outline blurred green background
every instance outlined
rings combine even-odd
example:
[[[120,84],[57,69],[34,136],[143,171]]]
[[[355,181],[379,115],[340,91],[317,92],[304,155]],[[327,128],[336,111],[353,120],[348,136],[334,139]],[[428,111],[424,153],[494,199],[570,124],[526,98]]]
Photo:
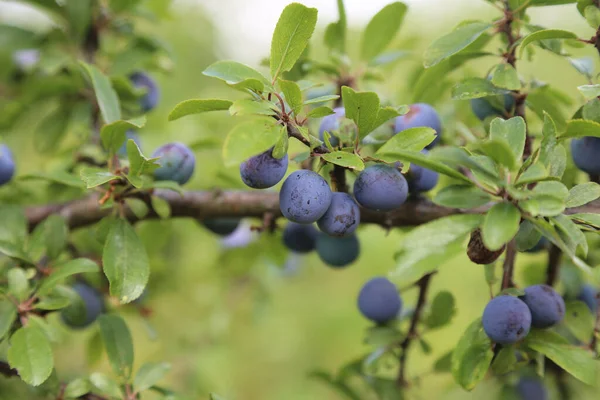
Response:
[[[137,226],[150,254],[152,273],[145,305],[152,310],[148,325],[131,305],[125,313],[135,337],[136,366],[148,361],[168,361],[174,366],[165,383],[190,399],[206,398],[209,391],[233,400],[284,400],[343,399],[329,388],[307,375],[315,369],[333,371],[371,349],[363,343],[368,322],[358,313],[355,303],[358,291],[367,278],[386,274],[394,268],[394,253],[403,237],[401,228],[388,232],[377,226],[360,227],[361,254],[358,262],[343,270],[330,270],[315,256],[272,259],[263,255],[257,243],[245,248],[229,249],[194,220],[144,222]],[[221,160],[219,145],[234,122],[224,114],[193,116],[168,124],[167,115],[178,102],[191,98],[235,98],[240,95],[200,72],[217,59],[235,59],[257,66],[268,53],[270,34],[286,0],[175,1],[166,20],[143,27],[171,45],[174,64],[169,72],[154,74],[162,91],[160,107],[150,114],[147,126],[141,131],[142,147],[147,154],[160,144],[175,140],[196,145],[197,170],[187,189],[242,186],[235,168],[225,169]],[[406,398],[423,399],[489,399],[497,388],[493,382],[486,382],[469,394],[453,384],[450,374],[432,374],[433,362],[454,347],[466,326],[481,313],[489,297],[483,270],[462,255],[446,262],[433,280],[432,295],[441,290],[450,290],[456,298],[456,315],[450,326],[424,335],[434,351],[426,355],[416,342],[410,351],[408,376],[418,378]],[[386,83],[375,87],[386,100],[400,105],[411,101],[410,83],[426,45],[465,18],[492,18],[496,11],[482,0],[444,1],[415,0],[393,47],[414,51],[413,56],[384,69]],[[519,64],[521,76],[547,81],[569,94],[574,101],[565,113],[569,116],[582,102],[575,88],[587,82],[562,58],[539,50],[534,61]],[[105,359],[89,367],[86,341],[95,331],[71,333],[56,324],[61,343],[57,347],[56,368],[62,380],[74,377],[83,371],[110,370]],[[57,161],[36,153],[27,132],[36,128],[39,118],[27,118],[5,140],[16,152],[19,175],[54,166]],[[570,29],[585,37],[594,35],[572,5],[531,11],[533,21],[542,25]],[[350,52],[358,46],[360,28],[386,1],[352,10],[359,0],[346,2],[353,31],[349,43]],[[518,255],[518,278],[520,282],[533,281],[543,273],[546,255]],[[448,122],[446,135],[452,136],[457,115],[469,120],[468,104],[452,102],[448,93],[435,104]],[[310,0],[303,3],[328,9],[313,40],[313,56],[326,58],[321,42],[323,26],[335,18],[335,0]],[[484,75],[498,60],[485,59],[455,72],[456,77]],[[0,7],[1,22],[32,23],[25,12],[11,13]],[[0,379],[0,399],[15,399],[25,395]],[[414,305],[416,290],[401,288],[406,309]],[[575,55],[597,57],[590,49],[574,50]],[[94,233],[90,230],[77,233],[81,242]]]

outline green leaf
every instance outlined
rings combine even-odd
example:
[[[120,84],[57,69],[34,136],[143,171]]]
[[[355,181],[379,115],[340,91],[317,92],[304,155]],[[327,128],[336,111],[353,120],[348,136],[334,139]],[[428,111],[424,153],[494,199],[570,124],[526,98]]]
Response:
[[[430,312],[424,322],[431,329],[442,327],[450,322],[455,312],[455,301],[453,295],[447,291],[442,291],[437,293],[432,302],[430,308]]]
[[[81,189],[85,188],[85,185],[79,177],[71,173],[63,171],[56,171],[52,172],[38,172],[21,176],[20,177],[21,180],[43,180],[71,187],[79,188]]]
[[[521,84],[518,74],[515,68],[509,64],[505,63],[503,64],[499,64],[494,71],[491,81],[494,86],[505,89],[510,90],[520,90]]]
[[[119,120],[103,126],[100,133],[103,147],[113,153],[117,152],[126,140],[126,132],[129,130],[142,128],[146,123],[146,116],[142,116],[138,118],[130,120]]]
[[[85,182],[87,189],[99,186],[113,180],[122,179],[118,176],[104,169],[92,167],[83,168],[80,173],[81,179]]]
[[[489,250],[494,251],[499,250],[505,244],[511,240],[518,232],[521,215],[520,210],[510,203],[503,202],[495,205],[488,211],[485,217],[482,228],[482,238],[485,245]]]
[[[232,129],[225,140],[223,148],[223,157],[226,166],[232,166],[237,165],[250,158],[265,151],[274,146],[279,139],[282,131],[284,127],[278,124],[272,118],[256,118],[242,122]]]
[[[575,119],[567,122],[566,132],[561,135],[558,139],[574,138],[585,137],[589,136],[600,137],[600,123],[589,120]]]
[[[54,367],[54,363],[52,351],[49,340],[43,331],[39,327],[31,326],[26,326],[17,330],[10,338],[10,346],[8,350],[8,361],[11,367],[17,369],[22,380],[32,386],[38,386],[45,382],[50,376]]]
[[[8,282],[8,292],[14,296],[20,301],[24,301],[29,295],[30,290],[29,283],[25,270],[16,267],[8,270],[6,277]]]
[[[470,185],[451,185],[443,188],[437,193],[433,199],[434,203],[442,206],[454,208],[467,209],[476,208],[484,205],[490,202],[492,199],[489,195],[477,187]]]
[[[305,105],[315,104],[328,102],[339,99],[340,95],[323,95],[325,96],[320,96],[315,98],[309,99],[304,102]]]
[[[127,178],[134,187],[139,188],[143,185],[142,175],[151,175],[154,171],[161,166],[157,163],[158,158],[148,158],[143,155],[136,142],[132,139],[128,140],[126,148],[128,157],[130,164],[130,169],[127,175]]]
[[[151,196],[151,204],[153,209],[160,218],[165,219],[169,218],[171,214],[171,210],[170,205],[167,201],[160,197],[156,196]]]
[[[110,283],[110,294],[117,297],[121,303],[128,303],[138,298],[142,293],[147,283],[149,276],[149,263],[147,254],[143,244],[130,224],[126,220],[119,219],[114,222],[109,231],[104,247],[102,259],[104,272]]]
[[[591,6],[587,6],[584,10],[584,16],[586,20],[590,26],[591,27],[596,30],[599,28],[600,24],[600,9],[596,6],[598,5],[589,5]]]
[[[573,32],[557,29],[545,29],[536,31],[524,37],[520,44],[519,54],[519,58],[522,58],[525,48],[530,44],[534,42],[539,41],[551,39],[577,39],[577,35]]]
[[[468,78],[455,85],[452,89],[452,98],[455,100],[465,100],[486,97],[505,93],[505,90],[496,87],[489,80],[480,78]]]
[[[465,390],[471,390],[485,377],[494,356],[491,340],[487,336],[484,331],[480,318],[470,324],[459,341],[454,350],[452,355],[451,368],[452,374],[456,382],[460,384]]]
[[[12,302],[7,299],[0,299],[0,339],[1,341],[10,330],[13,324],[17,317],[17,308]]]
[[[379,157],[383,157],[387,160],[392,161],[399,161],[412,163],[426,168],[459,180],[471,185],[473,184],[467,177],[454,169],[434,159],[429,155],[425,155],[419,152],[398,149],[393,152],[378,154]]]
[[[365,167],[365,166],[360,156],[356,155],[356,154],[343,151],[333,151],[322,156],[322,159],[330,163],[351,169],[357,171],[362,171]]]
[[[167,363],[146,363],[140,367],[135,377],[134,382],[134,388],[136,392],[140,392],[148,389],[155,385],[159,381],[170,371],[171,365]]]
[[[434,41],[427,49],[424,56],[424,65],[426,69],[437,64],[443,60],[459,52],[475,41],[486,31],[493,26],[492,24],[481,22],[471,22],[460,26],[450,33]]]
[[[353,120],[356,124],[359,130],[360,137],[363,138],[378,127],[393,118],[400,115],[398,111],[390,107],[381,108],[379,98],[375,92],[357,92],[345,85],[342,89],[342,97],[346,115],[346,118]]]
[[[589,84],[591,85],[586,85],[578,86],[578,90],[582,93],[585,98],[589,100],[596,98],[600,95],[600,84],[592,84],[594,85]]]
[[[525,251],[530,249],[536,245],[542,237],[540,232],[536,230],[534,225],[529,221],[525,220],[520,224],[518,233],[515,237],[518,252],[519,251]]]
[[[285,100],[295,115],[299,113],[302,107],[303,103],[302,94],[301,90],[299,86],[296,82],[279,79],[279,84],[285,97]]]
[[[228,110],[233,103],[229,100],[211,99],[190,99],[177,104],[173,110],[169,113],[168,120],[173,121],[186,116],[190,115],[203,113],[213,111],[221,111]]]
[[[501,375],[506,374],[514,370],[517,363],[517,360],[515,348],[511,346],[501,348],[494,360],[492,366],[494,373]]]
[[[320,106],[310,111],[307,115],[310,118],[320,118],[324,117],[328,115],[333,115],[335,112],[329,107],[324,106]]]
[[[382,53],[394,38],[398,31],[402,23],[407,10],[407,6],[400,2],[394,2],[386,6],[377,13],[369,22],[363,34],[361,45],[361,58],[367,62]]]
[[[81,40],[86,32],[91,22],[93,9],[93,0],[69,0],[64,5],[66,15],[69,22],[69,25],[72,36],[78,40]]]
[[[410,128],[402,131],[391,137],[376,153],[376,155],[393,153],[399,150],[401,151],[406,150],[419,152],[435,140],[436,132],[434,129],[426,127],[418,127],[416,128]]]
[[[289,138],[286,130],[281,130],[281,134],[279,139],[275,145],[272,152],[272,156],[277,159],[281,159],[282,158],[287,154],[289,146]]]
[[[123,399],[123,394],[117,382],[113,379],[101,373],[92,373],[89,378],[90,382],[95,389],[93,392],[108,396],[113,399],[115,398],[119,399]]]
[[[270,116],[275,115],[275,111],[273,110],[274,104],[264,101],[260,101],[249,99],[244,98],[233,102],[229,110],[230,115],[234,116],[255,115],[263,115]]]
[[[65,388],[64,393],[65,398],[78,398],[90,392],[91,390],[91,384],[89,379],[83,378],[78,378],[70,382],[69,382]]]
[[[20,245],[16,245],[12,243],[8,242],[0,241],[0,253],[2,253],[9,257],[20,260],[31,265],[35,265],[35,262],[21,249]]]
[[[580,301],[568,301],[566,305],[565,317],[562,323],[577,339],[585,343],[589,342],[593,334],[595,322],[595,317],[589,309],[586,304]]]
[[[544,355],[577,379],[590,385],[595,385],[597,382],[599,362],[594,359],[592,352],[570,344],[563,338],[551,331],[545,330],[532,330],[525,339],[525,344],[531,349]]]
[[[292,3],[285,7],[279,19],[273,34],[271,45],[270,68],[272,78],[274,82],[282,72],[290,71],[308,44],[316,26],[317,20],[317,9],[305,7],[304,5],[297,3]]]
[[[467,235],[480,226],[483,216],[466,214],[448,216],[419,226],[411,231],[403,238],[400,251],[396,260],[396,269],[389,274],[395,282],[401,282],[405,284],[416,281],[425,274],[431,272],[448,259],[450,252],[452,255],[464,250],[463,242]]]
[[[588,250],[588,245],[587,240],[583,232],[579,228],[571,219],[564,215],[558,215],[550,220],[557,227],[557,231],[563,241],[569,248],[574,255],[577,251],[577,247],[581,247],[584,256],[587,256]]]
[[[526,169],[524,173],[517,179],[516,184],[519,185],[523,185],[535,182],[540,181],[548,177],[548,172],[541,163],[533,163],[530,167]]]
[[[569,208],[578,207],[586,204],[600,197],[600,185],[594,182],[588,182],[573,187],[569,192],[569,194],[566,200],[566,207]]]
[[[525,121],[520,117],[514,117],[507,120],[496,118],[490,123],[490,137],[492,140],[501,139],[505,140],[509,145],[514,155],[515,160],[521,160],[522,158],[525,144],[526,132],[526,128]]]
[[[329,24],[326,29],[324,36],[324,41],[326,46],[331,49],[337,51],[341,54],[345,53],[346,41],[347,26],[346,13],[343,0],[337,0],[338,11],[339,15],[339,21]]]
[[[31,248],[31,244],[37,239],[50,260],[54,260],[61,254],[67,243],[68,235],[68,228],[63,217],[59,215],[51,215],[35,228],[29,243],[29,247]]]
[[[115,91],[112,86],[110,79],[103,74],[96,66],[80,62],[91,81],[96,97],[97,102],[103,119],[106,124],[110,124],[121,119],[121,113],[119,99]]]
[[[204,75],[222,80],[234,89],[245,91],[249,90],[257,92],[262,92],[266,87],[269,88],[271,86],[269,81],[261,74],[257,71],[246,65],[232,61],[219,61],[212,64],[203,71]]]
[[[100,272],[99,266],[93,261],[86,258],[78,258],[69,261],[60,266],[55,268],[49,276],[43,280],[41,285],[37,292],[41,296],[49,293],[55,286],[66,278],[73,275],[84,273]]]
[[[132,336],[125,322],[119,315],[106,315],[101,315],[98,319],[99,326],[103,342],[113,370],[118,376],[126,380],[130,378],[132,373],[134,357]]]
[[[22,207],[16,205],[0,204],[0,241],[13,244],[22,247],[28,232],[28,223]]]
[[[503,166],[511,170],[515,169],[517,165],[517,161],[507,141],[503,139],[494,139],[480,142],[478,146],[484,154],[485,154],[493,160],[498,164]]]

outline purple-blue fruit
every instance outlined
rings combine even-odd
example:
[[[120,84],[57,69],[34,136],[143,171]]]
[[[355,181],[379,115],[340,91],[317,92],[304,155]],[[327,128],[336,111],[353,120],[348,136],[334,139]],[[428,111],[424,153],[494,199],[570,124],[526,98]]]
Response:
[[[514,97],[510,94],[504,94],[502,98],[504,106],[504,110],[500,110],[496,108],[492,105],[488,99],[484,98],[480,98],[472,99],[470,102],[473,113],[482,121],[491,116],[498,117],[504,117],[503,111],[509,114],[515,105],[515,101]]]
[[[526,304],[518,298],[506,295],[501,295],[491,300],[484,309],[482,321],[484,330],[487,335],[492,341],[502,344],[512,344],[522,339],[528,334],[531,327],[532,316],[530,311]]]
[[[355,181],[354,186],[354,195],[359,204],[371,210],[388,211],[398,208],[405,202],[408,196],[408,185],[406,180],[402,174],[395,168],[381,164],[376,164],[367,168],[361,172]]]
[[[325,180],[318,174],[312,171],[306,170],[298,170],[289,175],[282,185],[279,196],[280,206],[281,211],[284,217],[293,222],[304,224],[314,223],[325,214],[331,203],[332,195],[331,189]]]
[[[395,285],[384,277],[375,277],[368,281],[362,288],[359,293],[358,300],[358,307],[361,313],[368,319],[374,322],[381,324],[388,322],[395,319],[399,313],[402,307],[402,301]]]
[[[600,157],[597,155],[600,154],[600,138],[596,137],[584,137],[579,139],[573,139],[571,142],[571,154],[574,162],[577,168],[589,174],[600,174]]]
[[[434,188],[437,184],[439,180],[439,174],[436,172],[423,167],[419,166],[415,164],[411,164],[410,169],[406,178],[408,183],[409,192],[415,194],[429,191]],[[428,152],[426,149],[421,152],[426,155]]]
[[[122,146],[121,146],[117,152],[117,156],[118,155],[122,157],[127,157],[127,143],[130,139],[134,141],[138,146],[139,148],[141,145],[141,141],[138,133],[132,130],[128,130],[125,135],[126,139]]]
[[[161,157],[157,162],[161,166],[153,172],[155,179],[160,181],[165,180],[169,180],[174,181],[182,185],[189,181],[194,171],[195,165],[195,157],[192,151],[184,143],[174,142],[159,147],[152,155],[152,157]]]
[[[242,181],[249,187],[259,189],[263,189],[271,187],[277,184],[285,175],[288,165],[288,156],[286,153],[283,158],[277,159],[272,156],[272,148],[243,162],[240,166],[240,173]]]
[[[343,237],[335,237],[322,233],[317,236],[316,243],[316,250],[321,260],[326,264],[332,267],[339,268],[344,267],[352,263],[358,258],[360,251],[360,247],[358,239],[355,234]]]
[[[236,218],[210,218],[202,221],[202,223],[207,229],[216,234],[222,236],[227,236],[233,233],[237,229],[240,224],[240,219]]]
[[[522,377],[519,381],[516,386],[517,391],[519,395],[522,400],[548,400],[548,393],[541,380],[534,378],[526,377]]]
[[[597,289],[593,286],[589,284],[584,284],[582,287],[577,299],[585,303],[593,314],[595,315],[597,310],[598,305],[598,301],[596,297],[598,293]]]
[[[147,90],[140,100],[140,105],[142,109],[146,112],[151,110],[155,108],[158,104],[160,95],[158,87],[154,80],[147,74],[143,72],[137,72],[130,75],[130,80],[136,88]]]
[[[104,303],[101,295],[95,288],[83,283],[76,283],[71,287],[77,294],[80,297],[81,301],[74,301],[67,307],[61,311],[61,317],[65,324],[72,328],[83,328],[88,326],[94,322],[100,314],[104,313]]]
[[[330,143],[333,147],[337,147],[339,144],[339,138],[332,133],[340,129],[340,121],[345,118],[345,109],[342,107],[338,107],[333,110],[336,113],[324,117],[321,122],[319,129],[319,137],[321,141],[324,141],[324,132],[327,131],[330,135]]]
[[[3,185],[9,182],[13,178],[15,171],[15,165],[12,153],[10,149],[5,144],[0,144],[0,185]]]
[[[305,225],[292,222],[289,222],[286,226],[283,233],[283,241],[285,246],[290,250],[297,253],[307,253],[313,251],[315,248],[318,231],[312,224]]]
[[[360,210],[358,205],[352,197],[348,193],[334,192],[331,203],[325,214],[317,222],[319,229],[323,232],[331,236],[345,236],[353,233],[360,223]]]
[[[417,103],[410,106],[410,110],[407,114],[397,117],[395,121],[395,128],[394,132],[398,133],[410,128],[423,127],[428,127],[434,129],[437,134],[433,142],[428,145],[427,149],[433,148],[439,141],[442,134],[442,127],[441,120],[436,110],[431,105],[424,103]]]
[[[528,306],[531,313],[531,323],[534,328],[547,328],[557,324],[564,318],[565,312],[565,303],[562,297],[550,286],[543,284],[539,284],[525,288],[525,295],[519,298]]]

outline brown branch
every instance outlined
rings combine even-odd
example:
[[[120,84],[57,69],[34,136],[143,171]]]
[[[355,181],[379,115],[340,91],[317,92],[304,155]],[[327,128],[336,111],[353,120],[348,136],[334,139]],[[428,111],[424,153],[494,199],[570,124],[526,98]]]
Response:
[[[335,191],[339,192],[343,192],[348,193],[348,187],[346,181],[346,168],[336,165],[334,165],[330,175],[332,185]]]
[[[9,364],[7,362],[1,361],[0,362],[0,374],[6,377],[14,377],[19,376],[18,371],[15,369],[11,368]]]
[[[419,289],[419,293],[416,307],[412,316],[409,329],[405,339],[401,342],[400,347],[401,351],[399,359],[400,366],[397,381],[397,386],[407,386],[408,384],[406,377],[406,366],[407,354],[412,341],[414,339],[418,336],[417,327],[424,309],[427,297],[427,294],[431,278],[435,272],[434,273],[430,273],[422,277],[416,284]]]
[[[558,247],[553,244],[551,244],[548,250],[548,264],[546,278],[546,285],[553,286],[556,282],[558,278],[559,274],[560,264],[562,252]]]
[[[503,277],[501,286],[501,290],[509,288],[514,287],[513,276],[516,257],[517,252],[516,243],[514,239],[507,244],[505,253],[505,257],[503,265]]]

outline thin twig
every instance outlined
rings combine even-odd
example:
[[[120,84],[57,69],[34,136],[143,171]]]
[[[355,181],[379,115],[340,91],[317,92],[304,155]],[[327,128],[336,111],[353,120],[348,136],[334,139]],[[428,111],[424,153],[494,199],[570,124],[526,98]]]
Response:
[[[406,368],[407,354],[411,344],[412,340],[418,337],[417,328],[426,303],[427,293],[431,278],[434,273],[429,273],[421,278],[416,284],[419,289],[419,293],[416,307],[412,316],[409,329],[405,339],[401,342],[400,347],[401,352],[399,358],[400,365],[397,380],[397,386],[407,386],[408,384],[406,377]]]
[[[546,285],[553,286],[556,282],[559,275],[560,263],[562,252],[558,247],[553,244],[551,244],[548,250],[548,264],[546,278]]]
[[[501,287],[501,290],[507,289],[515,286],[513,280],[514,267],[517,253],[516,243],[513,238],[506,246],[505,257],[503,265],[503,275]]]

